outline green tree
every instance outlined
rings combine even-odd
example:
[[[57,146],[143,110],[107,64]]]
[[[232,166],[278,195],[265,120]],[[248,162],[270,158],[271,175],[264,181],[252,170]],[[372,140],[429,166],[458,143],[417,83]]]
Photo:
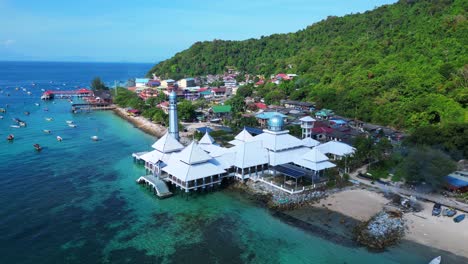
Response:
[[[404,178],[407,182],[415,184],[421,182],[425,182],[431,185],[434,189],[439,188],[444,184],[444,177],[455,170],[456,170],[456,163],[446,154],[439,150],[436,150],[426,146],[419,146],[409,150],[408,154],[404,158],[397,168],[396,172],[398,176]]]
[[[91,88],[93,91],[108,90],[109,90],[109,88],[105,86],[105,84],[101,81],[100,77],[96,77],[92,80],[91,84]]]
[[[186,100],[182,100],[178,105],[177,107],[178,109],[178,118],[181,120],[186,121],[190,121],[194,119],[196,114],[195,112],[195,108],[191,102]]]

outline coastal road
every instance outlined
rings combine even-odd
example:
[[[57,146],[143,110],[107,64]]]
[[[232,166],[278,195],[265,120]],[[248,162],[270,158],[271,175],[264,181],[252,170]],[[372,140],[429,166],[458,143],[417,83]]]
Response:
[[[462,203],[449,198],[439,194],[431,193],[428,194],[420,193],[408,189],[390,185],[387,185],[376,182],[373,185],[370,180],[359,178],[358,175],[360,173],[367,173],[367,166],[364,166],[350,173],[350,178],[364,185],[372,187],[377,188],[385,192],[391,192],[406,196],[411,196],[415,197],[419,199],[427,200],[435,203],[439,203],[447,207],[452,207],[460,211],[468,212],[468,204]]]

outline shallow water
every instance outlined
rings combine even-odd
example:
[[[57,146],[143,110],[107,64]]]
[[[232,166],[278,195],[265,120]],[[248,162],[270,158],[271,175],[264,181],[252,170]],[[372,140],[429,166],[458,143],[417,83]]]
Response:
[[[240,194],[229,190],[210,192],[190,196],[176,195],[168,199],[158,200],[149,190],[134,181],[145,172],[142,167],[133,163],[131,153],[149,149],[155,138],[143,133],[110,112],[99,112],[75,114],[70,113],[70,104],[65,99],[34,106],[40,94],[28,96],[9,87],[0,87],[11,92],[10,98],[0,93],[0,107],[9,104],[8,111],[0,122],[0,257],[0,263],[383,263],[427,263],[437,252],[427,248],[408,245],[399,246],[382,253],[373,253],[351,243],[333,243],[333,227],[326,237],[305,228],[298,228],[283,218],[273,216],[271,212],[254,204]],[[10,128],[12,117],[19,117],[28,123],[28,127],[18,129]],[[8,143],[4,138],[10,133],[15,133],[14,143]],[[66,125],[66,120],[73,120],[79,127],[71,128]],[[36,142],[45,148],[37,153],[32,146]],[[95,142],[89,138],[95,134],[102,140]],[[57,142],[56,135],[63,137],[63,142]],[[43,129],[50,129],[52,134],[44,134]],[[46,122],[45,117],[53,117],[54,121]],[[29,116],[24,116],[23,111],[31,111]]]

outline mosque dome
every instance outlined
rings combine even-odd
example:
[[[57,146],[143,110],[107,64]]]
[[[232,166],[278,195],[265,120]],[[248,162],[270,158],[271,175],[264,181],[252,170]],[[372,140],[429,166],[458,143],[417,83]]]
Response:
[[[268,121],[269,130],[272,131],[281,131],[284,125],[284,121],[282,117],[278,115],[273,115]]]

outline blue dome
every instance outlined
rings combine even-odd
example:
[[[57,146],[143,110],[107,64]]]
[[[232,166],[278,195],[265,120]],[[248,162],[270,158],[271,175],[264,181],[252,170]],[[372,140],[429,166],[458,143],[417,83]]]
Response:
[[[278,115],[274,115],[276,116],[272,116],[268,121],[269,130],[274,131],[281,131],[284,125],[284,121],[282,117]]]

